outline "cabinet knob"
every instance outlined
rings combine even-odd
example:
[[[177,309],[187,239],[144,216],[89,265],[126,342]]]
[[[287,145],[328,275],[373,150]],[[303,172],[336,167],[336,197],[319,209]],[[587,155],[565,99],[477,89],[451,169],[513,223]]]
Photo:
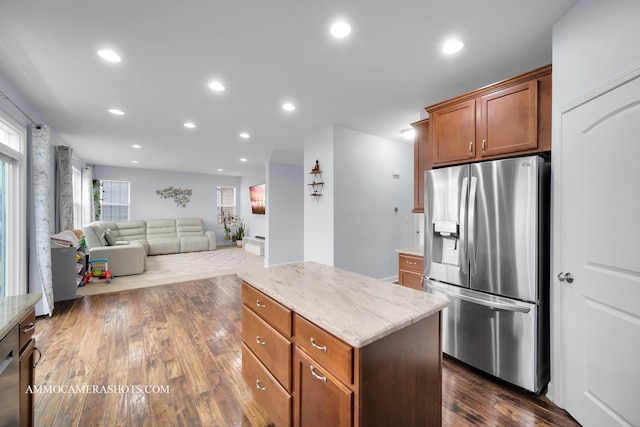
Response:
[[[266,387],[264,387],[260,381],[261,380],[256,380],[256,382],[255,384],[257,389],[263,392],[266,391]]]
[[[260,308],[265,309],[266,307],[266,305],[262,303],[258,300],[256,300],[256,306]]]
[[[260,336],[256,336],[256,342],[257,344],[265,346],[266,345],[266,341],[260,338]]]

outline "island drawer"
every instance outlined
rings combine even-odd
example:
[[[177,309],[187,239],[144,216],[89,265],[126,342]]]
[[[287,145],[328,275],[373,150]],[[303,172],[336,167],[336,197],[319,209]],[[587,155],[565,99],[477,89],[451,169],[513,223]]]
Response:
[[[399,270],[405,270],[423,274],[424,269],[424,261],[423,257],[407,255],[408,254],[399,254]]]
[[[29,342],[35,331],[35,319],[36,321],[35,313],[35,309],[31,309],[31,310],[19,323],[19,346],[21,350],[24,346]]]
[[[296,345],[304,350],[324,368],[327,369],[347,384],[353,384],[353,348],[339,339],[300,316],[296,314],[294,317],[294,333]]]
[[[242,375],[244,380],[249,386],[255,399],[261,404],[263,408],[268,408],[270,416],[276,427],[291,425],[292,405],[292,398],[287,392],[269,372],[264,367],[248,347],[244,343],[242,346]]]
[[[270,326],[251,310],[243,305],[242,314],[242,337],[245,344],[249,347],[262,363],[276,378],[287,391],[291,392],[292,388],[291,374],[292,346],[291,342],[285,338]]]
[[[291,337],[292,329],[292,312],[287,308],[245,282],[242,283],[242,297],[243,303],[257,314],[269,324],[281,333],[286,337]]]

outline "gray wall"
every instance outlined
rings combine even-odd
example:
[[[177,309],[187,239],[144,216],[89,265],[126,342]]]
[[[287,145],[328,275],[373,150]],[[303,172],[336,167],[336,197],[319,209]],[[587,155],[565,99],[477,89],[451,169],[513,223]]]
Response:
[[[413,246],[413,215],[411,211],[413,204],[413,145],[389,140],[357,131],[337,126],[328,126],[305,138],[304,172],[309,172],[318,158],[323,173],[324,185],[322,197],[315,202],[309,195],[305,199],[305,259],[319,262],[382,279],[396,277],[398,266],[396,248]],[[392,171],[397,171],[398,176],[393,176]]]
[[[555,107],[561,106],[581,95],[640,63],[640,49],[637,44],[640,39],[640,0],[581,0],[554,25],[553,32],[553,103]]]
[[[257,235],[262,236],[266,236],[266,215],[258,214],[253,214],[251,210],[251,206],[249,188],[251,186],[265,183],[265,174],[262,170],[261,172],[241,177],[240,190],[240,198],[241,210],[238,214],[245,220],[245,235],[253,237]]]
[[[334,176],[334,161],[333,126],[327,126],[305,137],[304,150],[303,171],[305,175],[305,187],[300,190],[305,194],[304,199],[304,260],[317,262],[332,266],[334,265],[334,189],[335,185]],[[308,173],[313,167],[318,159],[323,174],[324,186],[322,196],[316,200],[308,195],[307,183],[309,177]]]
[[[265,265],[269,266],[300,261],[304,260],[304,218],[305,176],[302,165],[293,165],[270,162],[267,167],[266,179],[267,214],[268,230],[265,255]]]
[[[335,266],[381,279],[395,277],[398,273],[398,257],[396,248],[413,246],[413,215],[411,211],[413,204],[413,144],[393,141],[357,131],[336,126],[334,130],[334,177],[335,181],[334,204],[334,246]]]
[[[216,186],[234,186],[238,189],[237,198],[237,212],[242,212],[242,197],[238,196],[241,184],[239,177],[174,172],[95,165],[94,175],[95,179],[122,179],[130,181],[130,219],[144,219],[185,218],[193,217],[204,219],[206,229],[216,231],[218,244],[224,242],[224,230],[216,225],[217,217]],[[170,199],[164,199],[156,194],[155,190],[167,188],[171,186],[184,189],[189,189],[193,191],[190,203],[185,207],[179,207]]]

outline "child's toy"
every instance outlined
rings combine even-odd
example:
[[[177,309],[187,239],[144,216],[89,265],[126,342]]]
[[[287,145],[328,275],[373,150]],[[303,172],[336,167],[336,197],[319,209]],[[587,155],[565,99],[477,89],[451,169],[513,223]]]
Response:
[[[111,283],[113,276],[111,272],[108,268],[108,259],[93,259],[89,260],[89,264],[88,273],[86,277],[85,284],[93,278],[102,278],[106,279],[107,283]]]

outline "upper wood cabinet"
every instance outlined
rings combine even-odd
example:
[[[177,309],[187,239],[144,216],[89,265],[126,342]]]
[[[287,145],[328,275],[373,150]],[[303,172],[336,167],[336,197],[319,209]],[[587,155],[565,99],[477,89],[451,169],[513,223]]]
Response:
[[[432,169],[431,158],[431,147],[429,144],[429,119],[425,119],[411,124],[415,131],[414,146],[414,207],[412,212],[416,213],[420,213],[424,212],[424,171]]]
[[[433,166],[442,166],[551,150],[551,66],[547,66],[513,78],[483,88],[444,102],[426,108],[429,114],[430,126],[430,139]]]

